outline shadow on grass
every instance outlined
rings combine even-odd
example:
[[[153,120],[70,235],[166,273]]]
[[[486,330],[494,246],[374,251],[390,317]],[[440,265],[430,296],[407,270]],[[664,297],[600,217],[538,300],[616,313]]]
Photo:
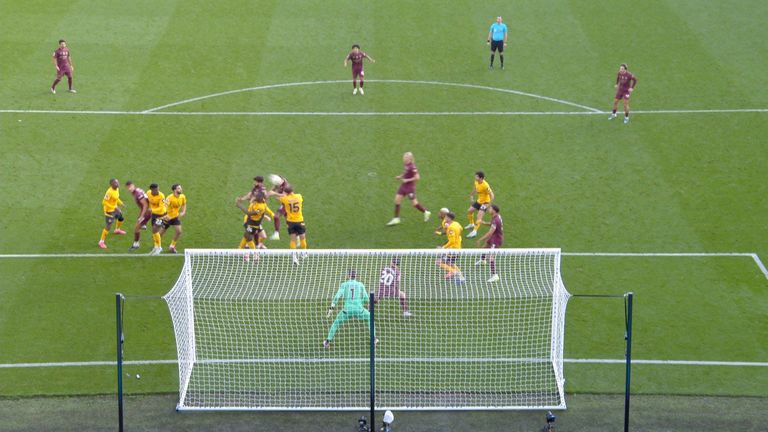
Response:
[[[344,412],[236,412],[180,413],[175,412],[176,395],[137,395],[125,397],[125,430],[130,431],[341,431],[356,431],[356,419],[366,413]],[[751,398],[643,395],[633,397],[630,430],[645,431],[768,431],[768,398]],[[86,431],[117,430],[117,402],[114,396],[0,398],[0,431]],[[393,426],[395,431],[540,431],[545,423],[545,413],[540,411],[508,411],[454,412],[396,412]],[[568,410],[556,413],[556,431],[623,431],[623,395],[568,395]]]

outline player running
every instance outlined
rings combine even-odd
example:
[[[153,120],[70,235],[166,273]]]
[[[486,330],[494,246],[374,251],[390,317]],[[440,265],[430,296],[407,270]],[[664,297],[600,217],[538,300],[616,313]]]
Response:
[[[52,61],[56,69],[56,78],[50,89],[53,94],[56,94],[56,87],[64,75],[66,75],[68,79],[68,91],[71,93],[76,93],[76,91],[73,87],[73,75],[74,67],[71,61],[71,54],[64,39],[59,39],[59,47],[53,52]]]
[[[165,202],[165,195],[159,191],[159,185],[153,182],[149,187],[150,191],[147,195],[148,202],[150,207],[151,215],[152,232],[153,242],[153,248],[149,255],[159,255],[162,251],[162,243],[160,231],[163,227],[163,223],[166,217],[167,210]]]
[[[476,242],[479,247],[482,242],[485,242],[485,248],[492,249],[496,249],[501,247],[503,243],[503,223],[502,218],[499,212],[499,208],[496,204],[489,206],[489,213],[491,216],[491,220],[488,224],[490,225],[490,230]],[[493,253],[485,254],[481,255],[481,259],[474,264],[476,265],[485,264],[486,260],[486,256],[490,266],[491,276],[488,280],[489,283],[493,283],[500,280],[498,273],[497,275],[495,260]]]
[[[133,196],[139,209],[139,214],[134,229],[134,241],[132,245],[129,249],[129,251],[137,250],[140,246],[140,242],[141,230],[146,229],[146,224],[150,221],[152,213],[149,208],[149,204],[146,193],[143,189],[139,188],[131,181],[127,181],[125,185],[128,190]]]
[[[396,176],[395,179],[400,181],[401,183],[394,200],[395,207],[394,214],[394,218],[387,223],[387,226],[392,226],[400,224],[400,205],[403,197],[408,197],[415,208],[424,214],[424,222],[428,221],[431,213],[422,206],[418,201],[416,197],[416,182],[420,180],[420,176],[417,168],[415,164],[413,155],[410,151],[403,154],[404,173],[401,175]]]
[[[246,220],[244,224],[245,232],[239,248],[242,249],[246,246],[252,250],[258,248],[265,249],[263,242],[266,238],[266,234],[262,227],[262,223],[263,219],[269,220],[275,215],[266,203],[266,195],[262,192],[258,192],[250,201],[250,205],[246,208],[242,203],[241,198],[236,202],[236,206],[245,214]]]
[[[614,120],[617,116],[617,111],[619,100],[623,100],[624,110],[624,124],[629,124],[630,106],[630,97],[637,83],[637,77],[628,71],[626,64],[621,64],[617,75],[615,87],[617,91],[615,95],[612,113],[609,117],[609,120]]]
[[[383,268],[380,273],[379,286],[377,291],[374,297],[374,301],[378,304],[378,300],[386,297],[393,298],[399,298],[404,317],[411,317],[412,313],[410,312],[406,294],[399,289],[401,280],[401,272],[399,266],[400,262],[399,258],[395,257],[391,261],[390,265]]]
[[[463,229],[459,223],[455,221],[455,213],[449,212],[445,218],[445,230],[447,238],[447,242],[443,245],[437,247],[444,249],[461,249],[462,245],[462,239],[461,234]],[[437,264],[446,271],[445,279],[449,279],[453,278],[456,283],[463,283],[465,280],[459,268],[455,263],[458,255],[448,253],[437,259]]]
[[[124,207],[124,203],[119,199],[119,183],[117,179],[113,178],[109,181],[110,186],[107,190],[102,201],[103,211],[105,218],[105,228],[103,228],[98,246],[103,249],[107,249],[105,242],[105,240],[114,221],[117,219],[116,227],[113,234],[122,235],[127,233],[120,228],[125,220],[119,207]]]
[[[468,217],[469,223],[464,229],[473,229],[466,237],[471,238],[476,236],[479,228],[482,223],[482,219],[488,207],[495,197],[491,187],[485,179],[485,175],[483,171],[477,171],[475,174],[475,179],[470,197],[471,206],[468,209]],[[477,216],[475,219],[475,212],[477,212]]]
[[[359,44],[354,44],[351,51],[344,60],[344,67],[347,67],[348,61],[352,62],[353,95],[356,95],[358,91],[357,84],[357,78],[359,75],[360,83],[359,91],[361,95],[364,95],[363,85],[364,87],[364,73],[363,60],[366,58],[375,64],[375,60],[366,53],[361,50]]]
[[[177,253],[176,246],[177,242],[182,234],[182,225],[181,218],[185,217],[187,206],[187,199],[180,184],[172,184],[172,194],[165,199],[165,203],[167,208],[167,214],[163,221],[159,234],[163,236],[168,228],[173,226],[175,232],[174,237],[169,246],[168,252],[173,253]]]
[[[356,280],[356,274],[355,270],[350,270],[348,274],[348,280],[342,283],[337,291],[327,312],[326,317],[330,317],[334,310],[339,300],[343,297],[344,301],[343,309],[337,313],[336,317],[330,329],[327,337],[323,342],[323,348],[329,348],[338,329],[344,322],[351,318],[354,318],[366,321],[370,329],[370,312],[362,306],[370,301],[364,284]],[[374,332],[375,343],[377,346],[379,341]]]
[[[299,240],[301,249],[307,250],[306,229],[302,211],[303,209],[303,198],[301,194],[294,193],[293,188],[289,185],[284,187],[282,193],[274,191],[269,192],[269,196],[277,196],[284,208],[286,213],[286,217],[290,239],[289,248],[295,250],[297,245],[297,240]],[[292,257],[294,265],[298,265],[298,256],[294,253]],[[306,256],[304,253],[302,257]]]

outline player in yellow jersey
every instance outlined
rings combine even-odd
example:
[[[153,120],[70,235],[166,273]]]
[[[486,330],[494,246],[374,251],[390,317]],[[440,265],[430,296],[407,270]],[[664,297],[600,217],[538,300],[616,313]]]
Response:
[[[444,207],[439,210],[438,216],[440,220],[439,226],[437,228],[434,232],[436,235],[440,236],[444,234],[445,232],[445,221],[446,215],[451,212],[450,211],[449,209]]]
[[[461,249],[462,245],[462,233],[463,229],[459,223],[455,219],[455,214],[451,212],[446,214],[444,224],[447,241],[444,245],[437,247],[444,249]],[[459,255],[449,253],[437,259],[437,264],[446,271],[445,279],[449,279],[453,278],[457,284],[463,283],[465,280],[459,268],[455,263]]]
[[[180,184],[172,184],[172,194],[167,197],[164,201],[167,208],[167,213],[159,233],[161,237],[171,225],[175,231],[174,237],[168,249],[169,253],[177,253],[176,246],[178,240],[182,234],[182,225],[181,218],[185,217],[187,206],[187,201]]]
[[[252,250],[259,249],[266,249],[263,242],[267,237],[266,233],[262,227],[262,223],[263,219],[270,220],[274,217],[274,212],[266,205],[266,195],[261,191],[255,193],[250,200],[250,204],[247,208],[242,204],[243,198],[238,198],[235,205],[245,214],[246,220],[244,224],[245,232],[239,248],[242,249],[246,247]],[[249,258],[246,254],[246,260]]]
[[[305,224],[302,211],[303,209],[303,197],[299,194],[294,193],[292,186],[289,185],[283,188],[283,193],[273,191],[269,192],[269,196],[277,196],[284,208],[286,215],[286,219],[290,236],[290,249],[296,249],[297,238],[299,240],[301,249],[306,249],[307,245],[305,231]],[[295,253],[293,256],[293,262],[298,265],[298,259]]]
[[[160,232],[163,226],[164,219],[166,218],[167,210],[165,202],[165,195],[159,191],[159,185],[153,182],[149,187],[150,191],[147,196],[151,212],[152,235],[154,244],[153,248],[150,254],[155,255],[160,254],[162,250],[161,243],[161,236]]]
[[[102,231],[100,241],[98,242],[98,246],[103,249],[107,248],[105,240],[114,221],[117,220],[114,234],[122,235],[127,233],[120,228],[124,222],[124,218],[119,207],[124,207],[124,203],[119,199],[119,181],[113,177],[109,182],[110,186],[107,190],[102,201],[103,212],[105,217],[105,227]]]
[[[482,223],[482,218],[495,197],[491,187],[485,179],[485,175],[483,171],[477,171],[475,174],[475,179],[470,197],[471,206],[468,209],[468,215],[469,223],[464,229],[473,229],[467,236],[469,239],[475,237],[479,228]],[[477,216],[475,219],[475,212],[477,212]]]

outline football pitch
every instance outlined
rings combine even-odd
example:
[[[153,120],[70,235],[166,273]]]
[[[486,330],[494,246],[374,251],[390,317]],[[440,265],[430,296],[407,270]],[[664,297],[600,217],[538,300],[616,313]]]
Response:
[[[490,2],[320,2],[154,1],[60,3],[0,0],[0,255],[0,430],[114,429],[116,413],[93,414],[93,406],[114,409],[107,395],[115,393],[115,292],[126,294],[127,425],[137,430],[210,428],[229,424],[232,430],[251,430],[266,418],[265,430],[293,430],[291,424],[313,424],[311,414],[173,414],[178,378],[173,328],[163,296],[175,282],[185,259],[180,255],[148,256],[152,237],[143,231],[141,249],[129,254],[137,208],[123,184],[130,179],[144,189],[154,181],[168,195],[171,183],[182,183],[189,204],[179,248],[236,248],[242,234],[242,216],[233,199],[248,192],[254,175],[283,174],[303,196],[309,248],[434,248],[445,240],[435,235],[437,209],[450,207],[464,226],[474,171],[484,170],[505,221],[505,248],[562,248],[562,278],[572,294],[635,294],[632,390],[640,402],[631,423],[639,430],[737,430],[764,430],[768,415],[753,410],[768,403],[768,144],[768,88],[761,79],[768,68],[768,4],[756,0],[704,2],[690,0]],[[565,372],[568,410],[558,414],[560,430],[619,430],[624,376],[624,306],[622,300],[576,297],[569,302],[565,328]],[[482,424],[481,430],[524,430],[544,418],[542,413],[487,414],[467,412],[437,418],[410,412],[396,430],[433,430],[423,424],[453,418],[456,425]],[[387,228],[404,152],[413,151],[421,176],[417,197],[434,215],[428,223],[404,199],[401,225]],[[107,251],[96,247],[103,224],[101,199],[112,177],[120,179],[128,236],[107,236]],[[608,120],[619,63],[626,63],[638,79],[630,124]],[[66,78],[53,95],[51,54],[63,37],[71,48],[76,94],[66,93]],[[510,30],[504,70],[488,68],[487,27],[501,14]],[[365,95],[353,95],[349,71],[342,64],[353,42],[377,60],[365,65]],[[322,415],[331,430],[354,426],[354,414]],[[266,242],[270,248],[289,248],[284,222],[281,240]]]

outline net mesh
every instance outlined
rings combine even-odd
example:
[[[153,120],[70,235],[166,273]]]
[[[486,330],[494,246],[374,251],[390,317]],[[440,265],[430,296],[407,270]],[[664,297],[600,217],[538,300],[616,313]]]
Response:
[[[328,318],[326,314],[339,285],[348,280],[350,269],[369,292],[376,293],[375,332],[380,341],[376,351],[376,404],[378,409],[532,409],[565,407],[562,353],[565,309],[569,296],[559,275],[560,251],[556,249],[521,250],[500,248],[487,257],[488,250],[460,250],[448,255],[438,250],[348,250],[308,251],[306,257],[296,257],[289,251],[261,251],[256,255],[244,250],[186,250],[185,264],[177,283],[164,297],[170,309],[176,334],[180,384],[179,409],[277,410],[360,410],[369,407],[370,336],[367,321],[351,317],[339,327],[328,349],[322,345],[336,316],[343,308],[342,301]],[[495,269],[499,281],[489,281]]]

